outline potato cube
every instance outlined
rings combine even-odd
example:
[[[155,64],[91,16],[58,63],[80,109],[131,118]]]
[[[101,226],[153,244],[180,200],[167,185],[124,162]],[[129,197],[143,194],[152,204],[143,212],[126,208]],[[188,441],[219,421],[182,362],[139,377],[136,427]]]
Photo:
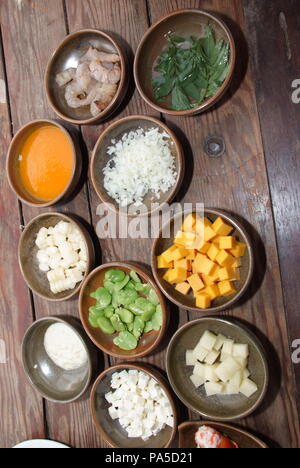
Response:
[[[226,354],[227,355],[232,356],[233,352],[234,341],[230,339],[225,339],[223,345],[222,349],[222,353]]]
[[[169,249],[162,253],[162,255],[161,255],[166,262],[167,263],[168,263],[172,262],[173,258],[172,255],[175,250],[176,250],[176,246],[172,245]]]
[[[235,257],[240,258],[238,257],[242,257],[246,254],[245,253],[247,246],[245,243],[239,242],[238,242],[233,249],[230,250],[230,253]]]
[[[200,309],[209,309],[211,306],[211,301],[210,297],[206,294],[201,294],[201,293],[196,295],[196,307],[198,307]]]
[[[204,375],[205,381],[214,382],[219,382],[219,379],[215,372],[218,365],[206,365],[205,368]]]
[[[213,333],[207,330],[206,330],[202,336],[199,343],[203,348],[209,351],[212,351],[217,340],[217,336]]]
[[[225,383],[229,381],[236,373],[240,368],[239,364],[231,357],[230,357],[220,364],[216,370],[216,373],[220,380]]]
[[[232,282],[228,281],[223,281],[218,284],[221,297],[222,296],[228,296],[236,293],[236,290]]]
[[[240,387],[240,392],[248,398],[250,398],[253,394],[257,392],[258,388],[256,384],[251,380],[248,378],[246,379],[244,379]]]
[[[193,350],[186,350],[186,365],[189,366],[195,366],[197,364],[197,360],[194,355],[193,352]]]
[[[216,232],[209,226],[205,226],[204,229],[204,241],[207,242],[211,241],[212,239],[216,237]]]
[[[204,379],[205,379],[205,374],[206,366],[204,364],[197,362],[194,367],[194,369],[193,373],[196,375],[198,375]]]
[[[189,292],[191,288],[190,284],[186,282],[181,282],[176,285],[175,289],[182,294],[187,295]]]
[[[206,287],[204,291],[203,292],[209,296],[211,300],[212,301],[218,297],[220,297],[220,292],[217,284],[213,284],[213,285]]]
[[[203,378],[198,375],[193,374],[190,378],[195,387],[198,388],[202,386],[205,382]]]
[[[193,351],[193,354],[196,359],[202,362],[204,361],[209,352],[209,350],[205,349],[199,342]]]
[[[220,354],[221,353],[215,350],[213,350],[206,356],[205,361],[205,363],[209,365],[213,365],[216,361],[218,358]]]
[[[205,286],[200,277],[199,274],[194,274],[187,279],[187,280],[191,287],[192,287],[193,291],[197,292],[203,289],[204,289]]]
[[[234,228],[228,224],[220,217],[216,219],[216,221],[212,224],[212,228],[218,236],[227,236],[232,232]]]
[[[216,344],[215,342],[214,348],[216,351],[220,351],[223,346],[224,342],[226,341],[226,337],[224,335],[220,334],[217,337]]]
[[[214,262],[220,251],[216,246],[217,245],[211,244],[207,252],[207,256],[211,259],[210,260]]]
[[[221,236],[219,240],[219,247],[220,249],[229,250],[234,248],[236,243],[236,241],[235,237],[231,236]]]
[[[228,252],[224,250],[220,250],[216,258],[216,262],[222,267],[232,267],[235,261],[235,258]]]
[[[249,354],[249,346],[246,344],[234,344],[233,347],[233,356],[235,357],[248,358]]]
[[[206,382],[205,385],[205,390],[208,397],[215,395],[218,395],[223,393],[223,389],[224,389],[223,385],[221,383],[211,382]]]
[[[167,262],[163,256],[163,255],[157,257],[157,265],[158,269],[163,269],[168,268],[166,269],[173,268],[173,262]]]

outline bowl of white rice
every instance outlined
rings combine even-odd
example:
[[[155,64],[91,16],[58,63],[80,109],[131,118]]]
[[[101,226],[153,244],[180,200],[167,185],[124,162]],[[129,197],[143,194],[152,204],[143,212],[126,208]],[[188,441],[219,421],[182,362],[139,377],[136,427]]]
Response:
[[[118,212],[126,213],[130,216],[148,216],[172,201],[178,192],[184,177],[185,162],[182,147],[176,135],[163,123],[157,119],[147,116],[129,116],[111,124],[100,136],[93,151],[91,165],[91,177],[94,188],[100,200],[112,210]]]

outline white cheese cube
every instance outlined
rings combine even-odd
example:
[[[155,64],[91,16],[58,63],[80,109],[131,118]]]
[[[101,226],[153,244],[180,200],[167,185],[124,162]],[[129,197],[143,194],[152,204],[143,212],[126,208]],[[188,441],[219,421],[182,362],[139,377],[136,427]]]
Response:
[[[230,339],[226,339],[223,344],[222,351],[222,353],[226,354],[230,356],[232,356],[233,352],[234,341]]]
[[[244,379],[240,387],[240,392],[248,398],[250,398],[253,394],[257,392],[258,388],[256,384],[251,380],[247,378],[248,379]]]
[[[205,381],[214,382],[219,382],[219,379],[217,375],[216,374],[216,369],[218,366],[219,365],[212,366],[206,365],[205,368],[205,376],[204,374]]]
[[[240,365],[231,357],[229,357],[229,358],[218,366],[216,370],[216,373],[220,380],[225,383],[229,381],[235,374],[239,369],[240,371]]]
[[[107,401],[107,402],[111,404],[114,400],[114,396],[112,392],[108,392],[110,393],[105,394],[105,398]]]
[[[195,358],[196,359],[202,362],[203,362],[207,355],[208,355],[209,351],[204,348],[198,343],[198,344],[194,350],[193,349],[193,354]]]
[[[224,335],[220,334],[217,337],[216,344],[215,342],[214,348],[216,351],[220,351],[223,345],[226,340],[226,337]]]
[[[203,378],[205,378],[205,370],[206,366],[205,365],[201,363],[197,363],[194,368],[193,374]]]
[[[229,383],[233,386],[237,387],[239,389],[242,383],[243,379],[243,372],[242,370],[238,370],[230,380]]]
[[[208,397],[215,395],[222,394],[223,390],[223,385],[219,383],[211,382],[206,382],[205,385],[205,390]]]
[[[219,359],[221,361],[219,362],[223,362],[226,361],[230,356],[231,358],[231,356],[222,352]]]
[[[209,351],[211,351],[214,347],[216,343],[217,339],[217,336],[213,333],[207,330],[208,331],[205,331],[199,343],[203,348]]]
[[[235,357],[248,358],[249,354],[249,346],[246,344],[234,344],[233,347],[233,356]]]
[[[243,379],[247,379],[251,374],[249,370],[250,369],[245,368],[247,369],[244,369],[243,374]]]
[[[213,350],[206,356],[205,361],[205,363],[209,365],[213,365],[216,361],[218,358],[220,354],[221,353],[215,350]]]
[[[234,358],[240,365],[242,369],[245,369],[247,367],[248,363],[248,358],[238,357],[240,356],[235,356]]]
[[[229,382],[225,384],[225,394],[228,395],[238,395],[239,393],[239,387],[235,385],[233,385]]]
[[[110,407],[108,411],[109,411],[110,417],[114,420],[118,419],[118,412],[115,408],[111,407]]]
[[[204,384],[205,382],[204,378],[199,376],[200,375],[197,375],[193,374],[190,378],[195,387],[198,388]]]
[[[186,353],[186,365],[188,366],[192,366],[196,365],[197,361],[193,353],[193,350],[187,350]]]

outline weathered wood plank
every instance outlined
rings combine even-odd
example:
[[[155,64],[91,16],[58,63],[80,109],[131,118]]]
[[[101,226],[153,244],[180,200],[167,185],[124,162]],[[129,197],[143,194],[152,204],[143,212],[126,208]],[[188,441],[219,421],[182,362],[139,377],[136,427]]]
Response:
[[[33,119],[44,118],[55,118],[48,105],[43,86],[45,69],[50,56],[66,33],[63,5],[62,0],[56,0],[49,2],[42,2],[35,0],[24,0],[20,2],[1,2],[1,18],[9,88],[11,99],[13,131],[17,131],[20,126]],[[88,446],[99,446],[99,439],[91,421],[88,401],[83,401],[63,407],[46,402],[46,412],[48,420],[49,437],[75,447]],[[34,305],[37,318],[49,315],[72,315],[78,317],[77,298],[58,307],[34,296]],[[72,212],[83,218],[89,222],[89,206],[84,188],[69,204],[53,210]],[[41,212],[40,211],[23,205],[23,212],[26,223]],[[59,425],[59,431],[52,430],[54,422]]]
[[[300,257],[299,242],[300,222],[299,218],[300,190],[299,186],[300,170],[299,156],[300,112],[299,94],[300,82],[300,59],[299,54],[300,32],[299,1],[293,0],[287,1],[277,0],[272,2],[247,0],[244,2],[248,40],[251,48],[251,62],[256,88],[257,99],[264,145],[276,226],[279,254],[284,290],[284,297],[290,334],[290,346],[300,338],[300,328],[299,313],[300,293],[298,285],[298,280],[300,273]],[[299,402],[300,390],[300,366],[295,363],[294,367],[298,390],[298,409],[300,410]]]
[[[30,388],[23,370],[21,360],[21,342],[25,331],[32,321],[32,316],[28,291],[19,272],[18,261],[15,254],[20,232],[20,224],[18,202],[11,191],[6,178],[5,164],[7,148],[11,137],[9,108],[2,53],[1,54],[2,44],[0,38],[0,191],[1,195],[0,202],[0,237],[1,241],[0,258],[0,390],[1,397],[0,404],[0,448],[11,447],[20,442],[33,437],[44,438],[44,423],[42,399]]]
[[[256,258],[256,269],[254,281],[245,301],[229,314],[243,320],[254,329],[265,345],[272,370],[269,393],[261,409],[241,424],[272,439],[275,427],[281,428],[274,436],[277,443],[284,447],[299,447],[300,434],[295,401],[295,390],[289,352],[289,346],[282,293],[270,196],[255,97],[253,77],[247,67],[247,48],[244,37],[245,28],[242,4],[239,0],[230,1],[210,0],[200,1],[190,0],[157,2],[153,0],[149,0],[151,18],[153,22],[163,15],[177,8],[192,7],[203,8],[220,12],[231,27],[237,41],[238,59],[236,74],[229,93],[225,97],[220,105],[212,111],[194,118],[178,118],[166,117],[167,123],[182,130],[191,144],[194,156],[194,173],[189,191],[185,198],[186,202],[203,200],[206,204],[226,209],[236,214],[248,228],[255,242]],[[208,159],[203,150],[204,142],[206,137],[213,134],[223,135],[227,149],[226,154],[219,160]]]

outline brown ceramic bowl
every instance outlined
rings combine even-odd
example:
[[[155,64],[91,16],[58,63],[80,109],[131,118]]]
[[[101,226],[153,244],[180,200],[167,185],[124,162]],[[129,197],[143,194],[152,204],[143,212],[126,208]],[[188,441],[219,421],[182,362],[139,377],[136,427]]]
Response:
[[[255,411],[264,399],[268,387],[269,377],[268,365],[263,348],[254,334],[236,322],[214,317],[205,317],[188,323],[179,329],[172,338],[168,347],[167,353],[166,364],[169,381],[174,391],[182,402],[192,410],[207,418],[222,421],[226,421],[244,418]],[[251,374],[250,378],[258,385],[258,391],[248,399],[241,394],[237,395],[219,395],[207,397],[204,386],[196,389],[190,380],[193,371],[192,367],[187,367],[185,361],[186,349],[194,349],[206,329],[216,334],[221,334],[239,343],[248,344],[250,352],[248,368]]]
[[[112,158],[107,156],[107,150],[113,140],[119,141],[124,134],[141,128],[147,130],[154,128],[159,128],[161,132],[166,132],[170,137],[171,142],[170,147],[175,160],[177,175],[177,179],[174,187],[170,189],[167,193],[162,194],[160,200],[152,200],[152,194],[147,194],[143,202],[144,206],[146,207],[144,211],[137,212],[134,207],[129,207],[128,216],[134,216],[138,215],[145,216],[152,214],[162,208],[163,205],[171,202],[179,190],[184,177],[185,163],[182,147],[176,135],[163,123],[159,120],[150,116],[132,115],[121,119],[111,124],[100,136],[94,148],[91,163],[91,176],[94,188],[99,198],[113,211],[118,212],[122,210],[118,203],[110,197],[104,187],[104,179],[103,170]],[[152,204],[157,202],[159,206],[153,208]]]
[[[22,345],[22,361],[25,372],[32,386],[46,399],[58,403],[69,403],[79,399],[87,390],[90,384],[93,370],[93,364],[95,357],[90,345],[80,324],[71,319],[66,320],[56,317],[45,317],[34,322],[26,332]],[[50,326],[57,323],[62,323],[67,325],[75,332],[82,342],[87,352],[87,361],[85,365],[78,369],[66,371],[56,365],[49,357],[44,346],[44,337],[47,330]]]
[[[70,133],[61,125],[58,122],[45,119],[30,122],[21,128],[14,137],[10,145],[7,156],[6,165],[6,169],[9,182],[12,189],[20,200],[28,205],[41,208],[50,207],[67,198],[73,193],[79,181],[82,168],[82,161],[79,147],[75,139],[73,139]],[[73,172],[70,180],[64,191],[56,198],[50,201],[44,202],[32,196],[24,187],[21,180],[18,167],[19,158],[22,146],[30,134],[37,129],[46,125],[52,125],[57,127],[68,137],[73,153]]]
[[[84,282],[81,289],[79,301],[79,308],[81,321],[87,333],[96,346],[106,353],[117,358],[123,359],[135,359],[143,357],[153,352],[157,349],[165,334],[169,319],[168,312],[164,298],[156,284],[150,275],[143,269],[133,264],[114,262],[115,263],[105,264],[97,268],[91,272]],[[103,333],[100,328],[93,328],[89,322],[89,308],[95,304],[95,299],[91,298],[90,294],[103,285],[105,273],[112,268],[119,269],[123,271],[127,274],[132,270],[136,271],[144,283],[149,283],[155,291],[159,298],[163,314],[163,323],[160,331],[153,331],[142,335],[137,348],[130,351],[123,350],[116,346],[113,342],[116,335],[108,335]]]
[[[200,309],[196,307],[195,299],[192,293],[188,295],[184,295],[175,290],[175,286],[171,285],[162,278],[167,270],[157,269],[157,256],[161,255],[166,250],[173,244],[174,236],[170,238],[163,238],[163,231],[174,233],[174,226],[181,226],[181,220],[182,214],[175,215],[173,219],[163,227],[153,245],[152,250],[152,268],[153,274],[157,283],[165,295],[174,303],[179,307],[187,309],[191,311],[205,313],[217,313],[222,311],[231,307],[243,296],[250,284],[252,279],[254,268],[254,256],[253,249],[250,237],[244,227],[230,215],[221,210],[212,208],[205,208],[204,214],[213,222],[220,216],[235,228],[231,235],[235,236],[242,242],[247,243],[247,249],[245,255],[242,259],[242,265],[240,269],[241,277],[240,281],[235,281],[235,285],[237,292],[235,295],[227,297],[220,297],[213,301],[211,309]],[[186,211],[184,217],[190,213]],[[202,216],[203,212],[198,214]],[[191,211],[196,213],[196,210]]]
[[[39,231],[43,226],[47,228],[57,225],[61,220],[75,224],[81,233],[87,248],[88,256],[88,268],[84,278],[86,278],[88,274],[94,266],[95,256],[93,243],[89,234],[83,225],[76,219],[70,215],[52,212],[42,214],[32,220],[25,228],[20,239],[19,246],[19,263],[22,274],[29,288],[37,295],[47,300],[54,302],[64,301],[70,299],[78,293],[81,287],[82,283],[77,283],[76,287],[72,290],[66,291],[55,295],[51,292],[48,280],[46,274],[40,271],[38,262],[36,256],[39,249],[35,244],[36,236]]]
[[[220,432],[223,435],[227,437],[237,444],[239,448],[244,449],[268,449],[267,445],[259,439],[246,431],[229,425],[215,422],[205,421],[192,421],[183,423],[178,427],[179,435],[179,448],[188,449],[193,449],[197,448],[195,441],[195,435],[199,427],[205,425],[213,428]]]
[[[128,71],[126,55],[113,37],[102,31],[94,29],[84,29],[68,35],[60,44],[52,56],[48,64],[45,76],[45,88],[49,103],[56,114],[61,118],[71,123],[82,125],[87,125],[102,121],[108,118],[119,106],[123,100],[126,94],[128,86]],[[93,117],[88,106],[83,107],[76,109],[70,108],[65,99],[65,87],[59,87],[56,81],[56,75],[61,72],[69,68],[76,68],[80,59],[87,51],[91,45],[101,51],[109,53],[116,53],[120,56],[121,70],[121,77],[116,94],[108,107],[97,116]]]
[[[92,389],[91,396],[91,406],[94,423],[101,437],[113,448],[143,449],[156,448],[166,448],[170,447],[175,437],[177,430],[177,409],[171,392],[169,386],[163,377],[156,371],[154,371],[149,365],[129,364],[126,363],[113,366],[103,372],[96,381]],[[112,375],[116,372],[131,369],[141,371],[146,373],[158,383],[165,392],[173,408],[174,420],[174,428],[167,426],[156,436],[151,437],[148,441],[144,441],[140,438],[128,438],[127,433],[121,426],[118,420],[112,420],[109,415],[108,411],[109,405],[105,398],[105,394],[109,393],[111,390],[110,384]]]
[[[135,81],[140,94],[145,101],[152,107],[159,112],[177,116],[182,116],[195,115],[208,109],[217,103],[228,89],[233,76],[236,58],[236,46],[232,34],[224,22],[216,15],[197,9],[186,9],[173,12],[165,16],[151,26],[142,39],[135,56],[134,71]],[[217,40],[222,39],[229,42],[231,51],[230,60],[230,69],[226,79],[216,94],[210,98],[206,100],[200,105],[191,109],[180,111],[172,110],[168,101],[156,102],[152,86],[153,74],[156,62],[161,53],[165,51],[169,43],[167,39],[170,34],[174,33],[179,36],[188,37],[192,35],[198,37],[203,29],[207,24],[211,24],[215,33]]]

